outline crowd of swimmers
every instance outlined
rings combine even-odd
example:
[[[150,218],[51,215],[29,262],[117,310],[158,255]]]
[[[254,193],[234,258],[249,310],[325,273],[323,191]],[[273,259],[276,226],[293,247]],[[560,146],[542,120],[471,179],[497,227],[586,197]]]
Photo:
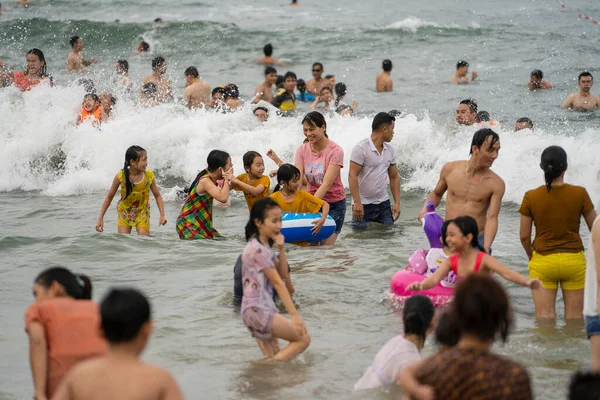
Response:
[[[507,341],[514,322],[508,292],[490,276],[494,273],[531,289],[537,319],[554,321],[558,287],[562,292],[567,322],[584,319],[592,350],[592,373],[576,373],[570,387],[571,399],[595,398],[600,388],[600,318],[598,314],[598,277],[600,273],[600,225],[587,189],[566,183],[567,154],[560,146],[549,146],[541,152],[540,162],[545,184],[526,192],[519,209],[521,221],[518,236],[528,260],[528,279],[492,258],[492,245],[499,228],[498,218],[505,189],[504,180],[490,169],[500,153],[500,137],[493,129],[497,123],[470,98],[458,105],[455,118],[459,125],[480,125],[468,147],[470,159],[447,162],[442,168],[435,188],[427,197],[418,219],[427,212],[426,203],[438,205],[446,194],[446,220],[440,239],[444,244],[437,273],[410,288],[417,293],[436,284],[452,270],[459,278],[451,308],[436,316],[430,299],[417,294],[406,301],[403,311],[404,333],[386,344],[354,388],[358,390],[399,383],[404,392],[417,399],[454,398],[533,399],[528,371],[520,364],[491,352],[495,340]],[[293,284],[281,229],[283,213],[322,213],[314,222],[313,233],[318,233],[329,215],[336,222],[335,234],[317,245],[335,245],[345,224],[347,195],[341,177],[343,167],[347,167],[351,201],[352,229],[365,230],[372,224],[393,225],[401,215],[400,180],[393,140],[397,112],[381,112],[374,116],[369,133],[354,146],[347,166],[342,148],[328,136],[326,116],[335,113],[353,115],[358,105],[344,102],[348,87],[325,73],[321,62],[312,64],[312,79],[305,82],[290,71],[280,76],[274,66],[286,65],[272,57],[273,46],[264,47],[265,78],[249,101],[258,120],[265,121],[269,116],[269,103],[284,113],[296,110],[296,102],[310,103],[311,109],[300,122],[306,140],[298,146],[293,160],[282,160],[272,148],[263,150],[277,168],[266,174],[265,160],[259,151],[248,151],[243,157],[244,174],[234,174],[231,157],[225,150],[210,150],[205,167],[185,189],[182,210],[173,220],[178,237],[183,240],[224,238],[213,226],[213,202],[227,207],[232,189],[243,193],[250,213],[244,230],[247,243],[240,257],[235,280],[241,299],[241,319],[266,359],[286,361],[295,358],[310,346],[310,333],[291,298],[297,289]],[[152,331],[150,302],[139,291],[129,288],[112,288],[99,305],[91,300],[91,279],[56,266],[42,272],[34,281],[33,291],[36,301],[25,313],[25,326],[30,339],[30,361],[36,399],[154,398],[157,392],[170,399],[183,398],[176,382],[169,373],[138,360]],[[168,224],[156,176],[148,167],[148,152],[140,146],[130,146],[100,208],[95,230],[104,232],[104,217],[118,191],[117,232],[150,235],[150,191],[154,196],[159,212],[158,225]],[[183,71],[187,82],[181,99],[187,107],[235,111],[243,104],[237,85],[231,83],[213,88],[201,79],[198,70],[192,66]],[[27,91],[41,84],[53,85],[43,52],[34,48],[26,54],[26,70],[13,72],[0,64],[0,83]],[[158,56],[151,61],[152,72],[142,80],[139,104],[145,108],[177,99],[167,75],[167,60]],[[97,95],[92,82],[84,78],[77,81],[87,89],[78,123],[90,120],[97,124],[109,120],[117,97],[107,91]],[[594,79],[588,71],[578,75],[579,92],[569,96],[562,107],[580,110],[599,109],[600,99],[590,92]],[[83,55],[83,38],[74,36],[67,60],[67,70],[76,75],[97,62]],[[393,91],[392,60],[385,60],[375,82],[377,92]],[[134,87],[127,60],[117,60],[115,82],[127,93]],[[469,63],[460,61],[450,82],[461,84],[478,80],[477,72],[469,74]],[[429,334],[434,331],[441,350],[422,362],[419,354]],[[527,85],[532,90],[549,90],[553,87],[540,70],[534,70]],[[586,259],[579,231],[582,216],[591,235]],[[534,129],[530,118],[519,118],[514,129]],[[275,292],[290,318],[282,316],[274,300]],[[137,52],[147,52],[150,46],[140,42]],[[271,192],[271,175],[276,177],[277,187]],[[279,338],[289,343],[280,349]]]

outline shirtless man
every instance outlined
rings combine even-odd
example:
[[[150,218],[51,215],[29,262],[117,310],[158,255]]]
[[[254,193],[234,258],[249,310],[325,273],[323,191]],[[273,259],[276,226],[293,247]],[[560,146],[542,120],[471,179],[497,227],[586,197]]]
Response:
[[[437,206],[447,191],[445,220],[467,215],[472,217],[478,222],[479,232],[479,241],[485,250],[489,253],[498,229],[498,217],[505,188],[505,183],[497,174],[490,170],[493,163],[498,156],[500,148],[499,136],[492,129],[481,129],[475,133],[472,140],[469,160],[454,161],[446,163],[442,168],[439,180],[433,192],[428,196],[418,217],[419,221],[427,211],[426,206],[428,201],[432,201]]]
[[[600,108],[600,97],[591,93],[591,88],[593,85],[593,77],[589,72],[585,71],[580,74],[578,78],[578,85],[581,91],[569,95],[562,107],[563,108],[578,110],[595,110]]]
[[[211,99],[211,90],[210,85],[200,79],[199,74],[196,68],[192,66],[187,68],[184,73],[186,80],[186,85],[184,90],[183,99],[184,105],[191,109],[206,108],[210,105]]]
[[[152,329],[150,304],[144,295],[133,289],[112,289],[100,305],[101,329],[110,346],[107,354],[81,363],[72,369],[62,381],[52,400],[182,400],[183,396],[175,380],[168,371],[143,362],[139,357],[147,345]]]
[[[393,89],[393,82],[391,78],[392,63],[390,59],[383,60],[382,67],[383,71],[378,74],[376,78],[376,92],[391,92]]]
[[[468,78],[467,75],[469,71],[469,63],[465,61],[459,61],[456,66],[456,72],[452,77],[450,81],[453,83],[457,83],[459,84],[471,82],[475,81],[478,76],[477,72],[472,72],[471,79]]]
[[[88,66],[98,61],[94,58],[88,59],[89,60],[84,59],[83,52],[83,39],[78,36],[74,36],[70,39],[70,43],[72,48],[68,55],[67,59],[68,73],[77,72],[81,72],[85,71],[84,66]]]
[[[263,51],[265,55],[266,56],[261,58],[256,61],[258,64],[273,65],[280,65],[284,66],[288,64],[283,62],[282,62],[272,57],[273,52],[273,48],[272,44],[269,43],[264,46]]]
[[[533,70],[530,75],[530,80],[527,84],[528,88],[531,90],[548,89],[552,89],[552,84],[548,81],[544,79],[543,71],[539,70]]]
[[[145,85],[148,83],[155,83],[157,91],[156,95],[156,99],[161,102],[165,102],[174,100],[173,93],[171,87],[171,82],[165,75],[167,67],[166,66],[165,59],[160,56],[152,59],[152,67],[153,73],[144,78],[143,85]]]
[[[319,62],[315,62],[312,66],[312,71],[313,79],[306,82],[307,92],[315,96],[319,95],[323,87],[325,87],[328,85],[328,81],[322,77],[324,69],[323,64]]]
[[[466,99],[461,101],[456,111],[456,121],[459,125],[472,126],[476,122],[477,114],[477,103],[472,99]]]
[[[264,73],[265,77],[265,81],[257,86],[254,97],[250,102],[254,104],[262,100],[271,103],[273,96],[273,86],[275,85],[278,76],[275,68],[267,66]]]

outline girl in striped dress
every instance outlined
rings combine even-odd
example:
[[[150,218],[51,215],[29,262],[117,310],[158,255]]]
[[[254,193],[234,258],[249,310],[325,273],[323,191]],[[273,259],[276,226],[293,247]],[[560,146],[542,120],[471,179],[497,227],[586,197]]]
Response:
[[[177,220],[176,227],[180,239],[188,240],[193,239],[222,239],[223,237],[218,231],[213,228],[212,217],[212,203],[214,198],[222,203],[226,203],[229,199],[229,194],[231,185],[230,180],[234,178],[233,173],[231,158],[228,153],[218,150],[214,150],[209,153],[207,160],[208,167],[198,174],[190,186],[188,191],[186,200],[181,212]],[[220,189],[218,186],[217,181],[221,179],[226,180]]]

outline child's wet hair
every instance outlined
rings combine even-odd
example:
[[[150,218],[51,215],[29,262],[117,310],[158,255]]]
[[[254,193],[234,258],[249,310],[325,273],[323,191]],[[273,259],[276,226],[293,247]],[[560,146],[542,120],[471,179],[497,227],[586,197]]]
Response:
[[[199,172],[194,180],[189,187],[188,191],[188,195],[189,195],[201,177],[205,175],[209,172],[213,172],[220,168],[224,168],[227,164],[227,160],[231,157],[227,152],[219,150],[213,150],[208,154],[207,161],[207,168]]]
[[[100,99],[98,95],[94,93],[88,93],[84,95],[84,101],[89,98],[93,99],[96,102],[100,102]]]
[[[467,236],[468,234],[472,234],[472,238],[470,244],[472,247],[484,252],[484,250],[480,244],[478,239],[479,231],[477,223],[473,217],[467,216],[462,216],[454,219],[451,223],[457,226],[463,235],[463,236]]]
[[[281,187],[281,182],[288,184],[290,182],[301,178],[301,173],[299,169],[295,166],[291,164],[282,164],[279,168],[277,172],[277,184],[275,188],[274,187],[274,192],[280,191]]]
[[[403,313],[404,335],[413,334],[419,336],[423,341],[423,345],[426,339],[427,333],[434,315],[434,308],[433,304],[429,298],[423,295],[414,295],[407,299],[404,305]]]
[[[504,342],[508,341],[509,332],[513,325],[513,315],[507,293],[501,285],[493,278],[484,274],[472,274],[462,280],[456,287],[454,300],[451,307],[452,324],[458,327],[461,336],[467,334],[474,336],[484,341],[494,341],[498,336]]]
[[[260,157],[262,158],[261,154],[255,151],[247,151],[243,156],[243,164],[246,171],[249,171],[253,163],[255,158]]]
[[[265,197],[255,202],[252,207],[250,213],[250,217],[248,222],[245,228],[245,235],[246,241],[258,236],[258,228],[256,225],[256,221],[262,222],[264,221],[269,210],[280,207],[275,200],[270,197]],[[270,240],[270,245],[272,245],[272,240]]]
[[[66,268],[60,267],[52,267],[43,271],[35,279],[33,282],[45,288],[49,288],[53,282],[56,282],[63,287],[67,295],[75,299],[91,299],[92,293],[92,287],[91,280],[86,275],[78,274],[74,274]]]
[[[136,338],[144,324],[150,321],[151,315],[151,307],[146,297],[137,290],[128,288],[112,289],[104,298],[100,306],[101,321],[101,325],[103,333],[108,342],[113,344],[126,342],[130,342]]]
[[[124,200],[132,193],[133,185],[130,179],[130,164],[132,160],[136,162],[140,159],[141,153],[145,152],[147,151],[143,148],[137,145],[133,145],[128,148],[125,155],[125,160],[123,170],[126,190],[126,194],[123,200]]]
[[[443,224],[441,230],[441,238],[442,244],[444,247],[448,247],[448,244],[446,239],[448,226],[455,220],[446,220]]]

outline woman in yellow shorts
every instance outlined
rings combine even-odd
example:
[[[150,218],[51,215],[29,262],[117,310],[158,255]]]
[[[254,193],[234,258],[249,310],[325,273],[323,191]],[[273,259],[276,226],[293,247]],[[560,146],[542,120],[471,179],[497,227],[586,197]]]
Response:
[[[565,309],[565,319],[583,319],[583,292],[585,281],[586,260],[584,256],[584,247],[579,233],[582,214],[590,230],[596,215],[592,202],[585,188],[564,183],[564,175],[568,166],[566,152],[559,146],[550,146],[542,152],[540,166],[544,172],[546,185],[526,192],[519,210],[521,215],[520,230],[520,239],[529,259],[530,278],[538,278],[545,289],[532,291],[537,318],[548,319],[556,319],[555,307],[556,297],[559,283],[563,294]],[[535,224],[536,234],[532,244],[531,240],[532,224]]]

